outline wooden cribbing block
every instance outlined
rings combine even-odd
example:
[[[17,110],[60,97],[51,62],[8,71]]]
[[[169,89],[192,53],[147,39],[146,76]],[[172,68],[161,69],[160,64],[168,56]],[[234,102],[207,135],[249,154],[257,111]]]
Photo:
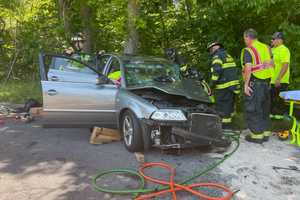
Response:
[[[135,152],[135,156],[137,161],[140,163],[144,163],[145,161],[145,157],[143,153],[139,152]]]
[[[93,144],[100,144],[109,143],[115,141],[120,141],[121,139],[121,138],[120,134],[118,130],[104,128],[94,127],[92,134],[90,138],[90,143]]]

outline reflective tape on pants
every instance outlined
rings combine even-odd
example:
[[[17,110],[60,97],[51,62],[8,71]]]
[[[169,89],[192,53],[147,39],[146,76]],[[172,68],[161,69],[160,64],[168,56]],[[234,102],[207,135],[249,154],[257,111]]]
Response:
[[[239,80],[234,80],[232,81],[231,81],[221,84],[216,85],[216,89],[224,89],[228,87],[234,86],[235,85],[239,85]]]
[[[271,135],[271,131],[264,131],[263,135],[266,137],[269,137]]]
[[[250,135],[252,139],[263,139],[264,138],[264,134],[257,134],[251,133]]]
[[[222,123],[231,123],[232,122],[232,118],[222,118]]]

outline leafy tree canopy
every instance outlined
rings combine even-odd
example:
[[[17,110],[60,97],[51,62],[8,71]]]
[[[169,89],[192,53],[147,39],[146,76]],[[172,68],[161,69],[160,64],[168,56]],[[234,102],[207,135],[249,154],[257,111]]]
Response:
[[[134,23],[138,36],[138,52],[142,54],[158,55],[163,56],[164,48],[173,47],[177,48],[190,64],[197,66],[206,73],[208,69],[208,55],[206,49],[206,44],[214,39],[223,43],[228,51],[238,60],[241,50],[244,46],[242,36],[243,31],[248,28],[255,28],[259,34],[259,39],[268,44],[274,31],[283,31],[286,36],[286,45],[290,48],[292,55],[291,69],[292,67],[293,88],[300,84],[300,55],[296,54],[300,51],[300,0],[150,0],[64,0],[0,0],[0,37],[3,41],[1,45],[0,66],[0,78],[5,79],[14,60],[15,62],[11,78],[16,79],[38,79],[37,55],[39,51],[54,52],[62,52],[65,47],[69,46],[71,36],[79,32],[85,33],[91,42],[88,48],[91,52],[104,49],[109,52],[123,52],[129,37],[136,36],[128,24]],[[136,15],[128,14],[136,10]],[[129,7],[130,1],[135,7]]]

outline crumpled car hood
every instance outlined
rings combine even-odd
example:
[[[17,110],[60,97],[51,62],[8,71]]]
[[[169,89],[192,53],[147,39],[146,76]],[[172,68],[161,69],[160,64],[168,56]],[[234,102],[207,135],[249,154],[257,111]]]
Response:
[[[129,87],[128,90],[152,89],[156,89],[168,94],[173,95],[183,96],[187,98],[188,99],[199,101],[207,103],[211,103],[208,95],[200,85],[195,80],[187,79],[186,80],[182,80],[174,82],[175,83],[161,82],[153,82],[149,84],[143,86],[139,86]]]

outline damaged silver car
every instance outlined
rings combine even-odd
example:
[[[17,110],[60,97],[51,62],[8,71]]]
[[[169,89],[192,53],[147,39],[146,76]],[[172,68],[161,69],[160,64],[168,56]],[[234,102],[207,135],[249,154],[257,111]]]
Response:
[[[61,55],[39,54],[41,82],[43,94],[44,119],[42,123],[46,126],[77,127],[87,127],[98,126],[110,128],[118,128],[123,136],[125,147],[131,152],[148,150],[152,147],[157,147],[163,149],[177,149],[207,145],[226,146],[230,144],[223,136],[220,118],[212,108],[205,85],[200,81],[183,78],[180,73],[179,67],[165,59],[146,56],[135,56],[112,54],[107,54],[99,56],[91,63],[82,62],[74,58]],[[118,80],[109,78],[113,74],[120,74]]]

